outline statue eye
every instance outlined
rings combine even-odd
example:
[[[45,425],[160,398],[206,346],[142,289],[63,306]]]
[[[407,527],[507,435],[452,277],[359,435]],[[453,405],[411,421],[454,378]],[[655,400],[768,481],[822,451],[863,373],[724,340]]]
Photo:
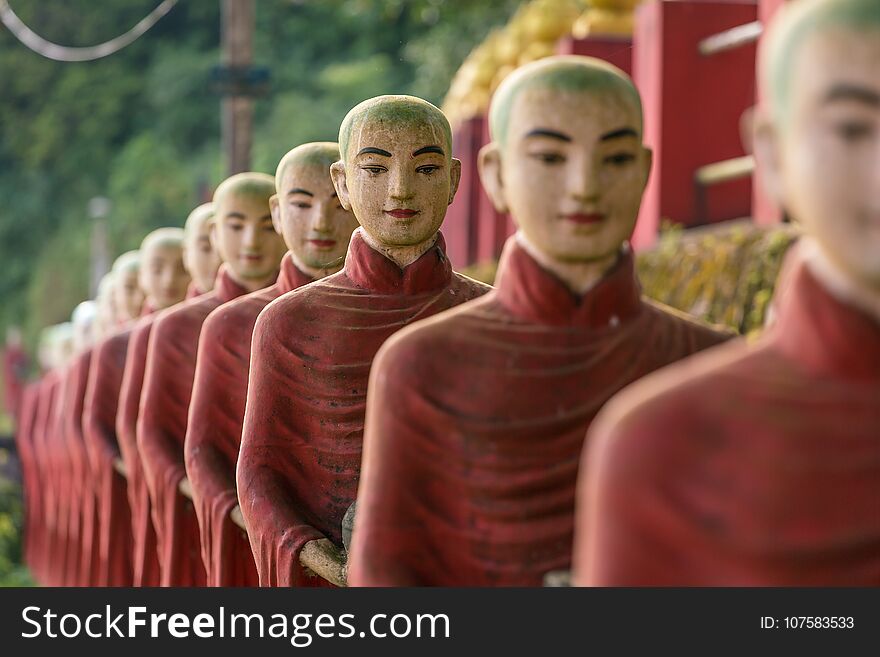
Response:
[[[295,201],[294,206],[298,208],[305,209],[311,208],[313,206],[309,203],[300,201],[301,202],[296,202]]]
[[[855,142],[864,139],[871,135],[872,129],[868,123],[862,122],[847,121],[839,124],[836,128],[837,133],[844,141]]]
[[[566,157],[562,154],[557,152],[538,152],[530,154],[530,157],[536,159],[545,164],[552,165],[556,165],[564,163],[566,161]]]
[[[635,156],[631,153],[623,152],[619,152],[607,156],[603,159],[603,163],[615,166],[623,166],[635,160]]]
[[[384,167],[376,165],[367,165],[360,168],[368,172],[373,175],[377,175],[388,170]]]
[[[429,175],[433,173],[441,167],[434,165],[424,165],[416,169],[417,172]]]

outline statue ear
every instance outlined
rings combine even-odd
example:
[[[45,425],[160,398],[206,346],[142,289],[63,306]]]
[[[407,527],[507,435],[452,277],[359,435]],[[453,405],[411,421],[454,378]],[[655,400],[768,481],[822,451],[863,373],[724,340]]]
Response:
[[[459,187],[461,176],[461,161],[455,158],[451,158],[450,179],[450,191],[448,201],[448,205],[452,203]]]
[[[766,114],[761,114],[755,118],[752,144],[754,151],[759,178],[766,194],[781,208],[782,202],[782,181],[778,131]]]
[[[501,156],[500,148],[496,142],[491,142],[481,148],[478,158],[478,169],[482,186],[496,210],[501,213],[507,213],[508,209],[503,182]]]
[[[349,192],[347,186],[344,162],[337,161],[330,166],[330,175],[340,203],[346,211],[352,211]]]
[[[269,199],[269,203],[273,226],[276,232],[280,235],[282,234],[280,212],[280,202],[277,194],[273,194]]]

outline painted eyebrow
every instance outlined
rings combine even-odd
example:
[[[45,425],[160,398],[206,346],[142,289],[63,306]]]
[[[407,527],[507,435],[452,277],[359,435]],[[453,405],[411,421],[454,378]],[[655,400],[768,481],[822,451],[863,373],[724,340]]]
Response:
[[[565,142],[572,142],[572,138],[564,133],[548,129],[536,128],[525,135],[525,138],[536,137],[545,137]]]
[[[421,155],[421,154],[434,153],[442,155],[446,155],[441,147],[434,145],[429,145],[421,148],[413,152],[412,155],[414,157]]]
[[[823,100],[824,104],[834,103],[832,102],[850,100],[863,103],[873,107],[880,107],[880,93],[867,88],[853,85],[841,84],[833,87],[828,93]]]
[[[605,134],[600,137],[600,141],[606,141],[626,137],[633,137],[638,139],[638,132],[634,129],[629,127],[625,127]]]
[[[305,189],[301,188],[294,188],[288,192],[288,195],[297,194],[302,194],[313,197],[314,195],[313,193]]]
[[[358,155],[370,154],[374,154],[381,155],[386,157],[390,157],[392,156],[390,152],[374,147],[366,147],[359,151]]]
[[[235,219],[244,220],[245,216],[241,213],[237,212],[230,212],[226,214],[225,218],[230,219]]]

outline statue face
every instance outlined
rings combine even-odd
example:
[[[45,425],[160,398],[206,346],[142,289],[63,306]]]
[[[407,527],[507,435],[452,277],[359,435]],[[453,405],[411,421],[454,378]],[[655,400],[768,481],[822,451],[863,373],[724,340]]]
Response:
[[[522,91],[512,102],[505,145],[492,143],[481,152],[480,169],[482,183],[497,209],[509,212],[528,241],[548,258],[562,262],[587,262],[613,256],[633,231],[651,163],[651,154],[641,143],[639,112],[631,100],[618,91],[564,91],[537,87]]]
[[[830,28],[807,35],[792,65],[785,125],[780,128],[764,124],[756,133],[756,154],[760,159],[768,190],[818,242],[825,253],[844,273],[859,284],[880,290],[880,72],[880,30]]]
[[[329,174],[329,167],[313,165],[298,166],[291,164],[284,172],[278,194],[270,200],[273,221],[276,231],[282,235],[287,246],[306,266],[318,269],[340,263],[344,259],[352,232],[359,225],[353,214],[342,207]]]
[[[187,234],[184,246],[183,258],[185,268],[200,291],[205,292],[213,289],[214,283],[221,261],[219,256],[210,239],[211,222],[206,220],[197,226],[192,232]]]
[[[282,239],[275,231],[267,199],[251,195],[240,195],[230,191],[215,201],[216,216],[212,229],[212,239],[221,259],[228,267],[233,278],[240,281],[263,281],[270,278],[277,270],[286,249]]]
[[[343,206],[351,209],[364,230],[379,243],[393,247],[420,245],[433,237],[439,229],[458,186],[461,165],[458,160],[447,161],[449,146],[440,128],[428,123],[415,126],[389,124],[367,118],[351,138],[345,158],[344,171],[339,162],[330,169]]]
[[[139,284],[139,271],[133,268],[121,271],[115,276],[114,284],[117,318],[121,321],[126,321],[139,317],[145,296]]]
[[[142,252],[142,259],[139,277],[140,284],[145,293],[147,300],[155,310],[161,310],[182,301],[185,297],[190,278],[183,264],[182,249],[172,244],[164,244],[159,243],[151,245]]]

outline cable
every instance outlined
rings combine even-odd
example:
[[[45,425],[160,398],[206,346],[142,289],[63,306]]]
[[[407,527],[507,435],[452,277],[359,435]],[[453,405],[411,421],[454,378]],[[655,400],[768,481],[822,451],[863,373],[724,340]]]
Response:
[[[97,60],[115,53],[132,43],[150,29],[177,4],[177,0],[163,0],[159,5],[127,32],[115,38],[95,46],[85,47],[67,47],[50,42],[34,32],[14,13],[7,0],[0,0],[0,20],[21,43],[33,51],[49,59],[62,62],[80,62]]]

